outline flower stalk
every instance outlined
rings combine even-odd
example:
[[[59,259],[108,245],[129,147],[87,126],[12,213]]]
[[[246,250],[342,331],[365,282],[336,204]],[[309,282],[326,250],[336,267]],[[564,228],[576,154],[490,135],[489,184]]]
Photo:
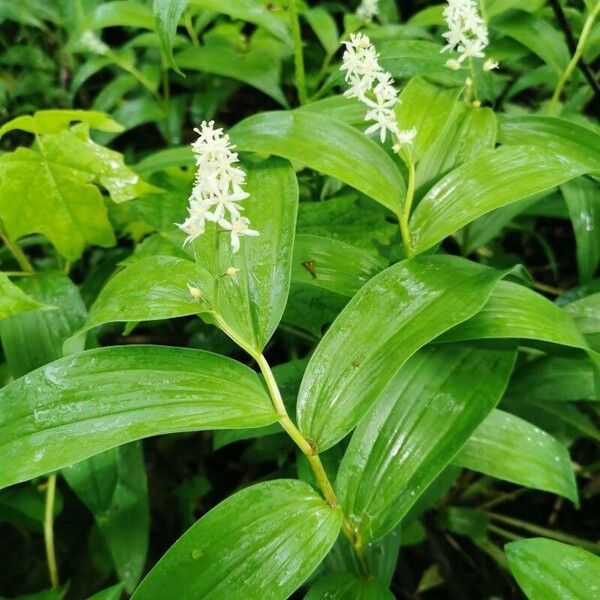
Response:
[[[298,98],[300,105],[306,104],[308,99],[302,41],[299,18],[296,4],[296,0],[288,0],[288,7],[290,18],[291,29],[294,42],[294,55],[296,87],[298,94]]]

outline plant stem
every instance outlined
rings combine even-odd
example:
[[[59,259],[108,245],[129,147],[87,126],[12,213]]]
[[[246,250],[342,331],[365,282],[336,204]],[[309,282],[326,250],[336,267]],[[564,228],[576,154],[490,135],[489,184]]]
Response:
[[[408,170],[408,177],[406,197],[399,217],[401,233],[404,247],[407,258],[414,258],[414,253],[410,237],[409,225],[409,221],[412,204],[414,199],[415,185],[415,166],[411,156],[408,156],[406,162]]]
[[[473,104],[479,106],[480,104],[478,96],[476,81],[476,76],[473,59],[469,57],[469,64],[471,76],[470,75],[471,83],[471,89],[473,101]]]
[[[304,436],[290,418],[285,407],[281,394],[271,369],[263,354],[251,353],[258,364],[265,380],[274,407],[279,417],[279,421],[282,427],[288,434],[307,458],[318,484],[330,508],[341,508],[340,504],[318,454],[317,448],[313,442]],[[343,514],[342,531],[349,542],[357,559],[361,575],[366,578],[370,575],[364,552],[364,543],[347,517]]]
[[[23,251],[17,243],[11,240],[4,228],[2,223],[0,221],[0,237],[11,253],[23,271],[32,274],[35,272],[29,260]]]
[[[294,43],[294,55],[296,78],[296,84],[300,106],[306,104],[307,100],[307,95],[304,60],[299,18],[296,4],[296,0],[288,0],[288,6],[290,17],[290,21]]]
[[[49,574],[52,588],[56,590],[59,586],[59,578],[54,543],[54,532],[53,528],[54,520],[54,511],[56,488],[56,474],[52,474],[48,478],[47,482],[44,519],[43,527],[47,561]]]
[[[600,0],[588,16],[585,22],[575,51],[571,60],[559,79],[548,107],[548,114],[555,114],[560,97],[565,84],[570,78],[582,55],[596,18],[600,12]]]

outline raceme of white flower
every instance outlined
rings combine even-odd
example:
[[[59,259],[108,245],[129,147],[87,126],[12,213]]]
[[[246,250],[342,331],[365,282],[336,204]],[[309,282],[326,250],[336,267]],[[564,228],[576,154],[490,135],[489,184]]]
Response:
[[[356,15],[362,20],[368,23],[370,23],[373,19],[379,15],[379,11],[378,0],[362,0],[361,4],[356,11]]]
[[[346,49],[344,53],[340,70],[345,73],[345,80],[349,87],[344,93],[345,96],[359,99],[368,109],[364,120],[375,122],[364,131],[368,135],[379,131],[381,143],[385,142],[388,130],[397,140],[395,147],[411,142],[416,134],[416,130],[401,131],[396,119],[395,108],[399,102],[398,93],[394,86],[394,81],[390,74],[383,70],[378,60],[379,55],[367,36],[361,33],[350,35],[350,40],[342,42]]]
[[[240,168],[235,166],[238,162],[238,155],[234,152],[235,146],[230,143],[229,135],[223,133],[222,129],[215,129],[214,121],[201,123],[201,129],[194,129],[199,137],[192,144],[197,170],[194,186],[189,199],[188,218],[181,224],[177,224],[187,235],[184,245],[192,241],[205,232],[206,221],[218,223],[223,229],[230,232],[232,252],[239,252],[241,236],[259,236],[258,232],[249,228],[250,220],[240,215],[244,209],[239,203],[250,196],[242,187],[245,183],[246,173]]]
[[[481,58],[485,56],[484,51],[489,42],[487,27],[479,13],[477,4],[475,0],[449,0],[443,14],[448,26],[448,31],[442,35],[448,42],[441,51],[456,50],[459,54],[458,61],[450,60],[448,66],[455,69],[468,58]]]

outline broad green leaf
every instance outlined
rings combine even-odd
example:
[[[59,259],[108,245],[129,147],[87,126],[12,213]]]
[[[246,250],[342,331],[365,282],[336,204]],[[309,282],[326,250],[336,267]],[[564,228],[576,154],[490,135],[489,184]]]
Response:
[[[600,558],[582,548],[544,538],[532,538],[509,543],[505,546],[509,567],[523,591],[529,600],[585,600],[596,597],[600,591]]]
[[[5,487],[64,467],[125,443],[153,435],[207,429],[258,427],[275,422],[277,418],[264,387],[255,372],[235,361],[203,351],[153,346],[127,346],[93,350],[59,360],[34,371],[0,389],[0,448],[3,458],[3,469],[0,475],[0,487]]]
[[[515,9],[519,9],[531,13],[535,13],[546,4],[546,0],[530,0],[526,3],[523,3],[522,0],[484,0],[482,2],[487,19],[491,19],[496,16],[508,10]]]
[[[139,259],[108,281],[91,308],[85,328],[87,330],[108,322],[132,322],[165,319],[202,313],[211,310],[209,302],[212,297],[214,283],[209,273],[190,260],[167,256],[153,256]]]
[[[499,124],[498,134],[500,142],[507,145],[535,145],[560,157],[567,163],[587,165],[590,172],[600,172],[600,134],[596,131],[573,122],[558,118],[533,115],[528,115],[503,119]]]
[[[336,22],[332,15],[323,7],[319,6],[315,6],[304,11],[303,16],[313,30],[325,50],[329,54],[333,54],[337,49],[340,43],[338,30]]]
[[[99,454],[62,470],[62,474],[71,488],[93,515],[100,532],[110,552],[119,578],[125,585],[127,592],[132,593],[142,575],[148,549],[150,520],[146,476],[141,443],[132,443]]]
[[[372,579],[366,580],[350,573],[343,573],[339,572],[326,575],[319,579],[310,589],[303,600],[394,600],[395,596],[377,579]]]
[[[20,287],[10,281],[5,274],[0,272],[0,320],[29,311],[48,310],[54,307],[42,304],[22,291]]]
[[[313,490],[308,484],[294,480],[276,480],[255,485],[234,494],[209,512],[187,531],[167,552],[142,582],[133,596],[134,600],[153,600],[160,597],[246,600],[252,598],[268,600],[283,600],[289,597],[314,570],[326,555],[338,536],[341,526],[342,517],[340,509],[332,509]]]
[[[519,284],[503,281],[496,286],[484,307],[468,321],[459,325],[441,337],[440,341],[450,341],[492,338],[520,338],[552,343],[589,351],[586,341],[574,321],[568,313],[541,295]]]
[[[59,272],[44,272],[19,280],[20,289],[41,303],[55,306],[55,310],[47,311],[38,310],[17,315],[0,322],[0,337],[10,371],[15,379],[43,365],[63,357],[63,343],[75,333],[85,322],[86,310],[77,288],[66,275]],[[73,350],[83,350],[84,340],[79,340]]]
[[[563,34],[552,25],[547,19],[521,11],[510,13],[495,19],[492,23],[493,28],[516,40],[542,59],[545,63],[552,67],[556,75],[561,75],[570,59],[570,54]]]
[[[504,411],[493,410],[474,432],[459,453],[453,459],[454,464],[523,486],[546,491],[564,496],[574,502],[578,502],[577,487],[568,450],[550,435],[526,421]]]
[[[0,157],[0,215],[9,234],[15,239],[31,233],[40,233],[46,236],[63,256],[73,261],[81,256],[86,244],[94,244],[106,247],[114,245],[115,239],[101,192],[94,184],[105,187],[115,202],[122,202],[148,191],[152,187],[140,181],[139,176],[125,166],[121,155],[91,141],[87,126],[83,123],[69,131],[39,137],[36,149],[19,148]]]
[[[424,155],[417,167],[416,174],[417,187],[424,185],[430,185],[450,170],[469,160],[475,158],[487,150],[493,149],[496,140],[497,126],[495,114],[491,109],[486,107],[480,108],[458,104],[443,130]]]
[[[183,12],[188,4],[188,0],[153,0],[153,8],[155,27],[159,36],[162,50],[170,66],[180,73],[173,56],[173,48],[178,24]]]
[[[219,13],[226,14],[233,18],[253,23],[265,29],[291,47],[293,43],[285,19],[278,18],[277,14],[268,8],[262,0],[189,0],[190,6],[204,9]]]
[[[385,267],[385,262],[364,251],[344,242],[324,237],[309,235],[298,235],[295,241],[292,271],[292,279],[295,284],[317,286],[340,294],[344,296],[352,297],[371,277]]]
[[[251,227],[261,234],[257,237],[248,237],[242,240],[240,251],[233,255],[227,232],[219,232],[215,226],[207,227],[207,232],[193,243],[198,264],[209,270],[214,279],[212,296],[208,296],[208,303],[235,336],[242,339],[245,347],[260,353],[273,334],[281,319],[286,303],[289,290],[293,247],[298,199],[298,186],[295,174],[289,162],[277,158],[273,158],[247,168],[247,183],[244,190],[251,195],[244,204],[244,216],[250,219]],[[232,275],[226,274],[229,267],[239,270]]]
[[[205,44],[201,46],[189,46],[175,55],[175,61],[179,68],[205,72],[235,79],[256,88],[272,98],[282,106],[287,107],[288,103],[280,87],[281,62],[278,56],[279,52],[274,46],[281,45],[277,40],[253,37],[250,41],[248,48],[240,49],[239,43],[230,37],[214,33],[205,37]]]
[[[123,584],[120,583],[114,586],[105,589],[98,592],[89,598],[88,600],[121,600],[123,588]]]
[[[278,155],[338,179],[376,200],[397,214],[405,191],[405,184],[397,166],[380,146],[350,126],[324,115],[303,111],[278,111],[255,115],[237,124],[231,131],[231,137],[239,150]]]
[[[594,382],[594,364],[586,358],[565,358],[548,356],[537,360],[525,363],[521,368],[517,370],[509,388],[509,392],[516,400],[524,399],[541,401],[545,403],[584,400],[600,400],[600,394],[596,393]]]
[[[583,178],[566,183],[560,188],[566,201],[575,234],[578,268],[581,282],[584,282],[592,278],[596,272],[600,261],[600,186],[596,182]]]
[[[420,495],[441,472],[501,398],[514,364],[516,352],[513,347],[489,350],[484,347],[453,346],[449,347],[436,346],[416,353],[391,379],[372,410],[360,423],[353,435],[340,466],[336,487],[341,504],[363,540],[367,542],[380,538],[400,522]]]
[[[477,218],[493,210],[554,187],[594,169],[597,161],[593,157],[580,161],[566,159],[564,154],[559,155],[547,148],[528,146],[511,146],[489,151],[453,170],[433,186],[418,205],[410,220],[413,247],[417,253],[425,251]]]
[[[153,30],[155,26],[152,11],[150,7],[139,1],[135,0],[114,0],[112,1],[100,3],[95,9],[86,22],[87,27],[91,29],[101,29],[109,27],[132,27]]]
[[[40,135],[60,133],[68,129],[71,122],[82,122],[88,124],[90,128],[108,132],[123,132],[123,127],[106,114],[102,112],[81,110],[40,110],[31,115],[23,115],[10,120],[0,128],[0,138],[8,132],[16,129]]]
[[[444,88],[434,85],[419,77],[415,77],[406,84],[399,97],[400,101],[395,110],[398,123],[402,130],[408,130],[415,129],[416,135],[410,147],[412,159],[417,163],[435,141],[446,124],[455,107],[461,88]]]
[[[314,102],[310,102],[297,110],[320,113],[358,128],[365,129],[365,116],[366,112],[365,105],[355,98],[348,98],[342,95],[334,95]]]
[[[148,177],[158,171],[166,170],[171,167],[184,167],[191,168],[195,165],[193,150],[188,146],[184,147],[170,148],[154,152],[144,157],[135,167],[137,172],[143,176]]]
[[[436,256],[400,262],[372,278],[354,297],[331,326],[311,358],[300,390],[298,402],[298,420],[301,431],[314,441],[320,452],[326,450],[346,435],[372,407],[389,382],[408,358],[420,348],[451,327],[471,317],[482,308],[502,273],[459,258],[448,256]]]

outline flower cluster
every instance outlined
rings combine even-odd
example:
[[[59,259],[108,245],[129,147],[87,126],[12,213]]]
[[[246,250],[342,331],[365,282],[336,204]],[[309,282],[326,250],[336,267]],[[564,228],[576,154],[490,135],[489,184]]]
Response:
[[[379,131],[381,143],[384,143],[388,131],[399,141],[394,150],[399,149],[399,145],[410,143],[415,135],[414,129],[409,131],[401,131],[396,119],[395,108],[399,101],[397,91],[394,86],[394,81],[390,74],[382,69],[378,60],[379,55],[367,36],[361,33],[350,35],[350,40],[343,42],[346,48],[343,57],[341,70],[345,72],[345,79],[350,88],[343,95],[357,99],[369,108],[364,120],[375,122],[364,131],[367,135]]]
[[[373,19],[379,15],[378,0],[362,0],[361,4],[356,11],[356,15],[362,20],[368,23],[370,23]]]
[[[232,250],[235,254],[240,249],[240,236],[259,236],[258,232],[249,228],[250,221],[239,213],[245,209],[238,203],[250,196],[242,187],[245,183],[246,173],[236,165],[238,157],[228,135],[223,133],[223,129],[214,129],[214,121],[201,123],[201,129],[194,129],[199,136],[192,146],[198,168],[194,185],[189,201],[188,217],[183,223],[178,225],[188,236],[183,244],[189,243],[205,232],[206,221],[216,222],[224,229],[230,232]]]
[[[473,0],[449,0],[443,14],[449,29],[443,36],[448,43],[441,51],[456,50],[459,54],[458,61],[450,60],[448,65],[452,68],[459,68],[461,63],[467,58],[483,58],[485,49],[489,42],[487,28],[478,11],[477,3]]]

